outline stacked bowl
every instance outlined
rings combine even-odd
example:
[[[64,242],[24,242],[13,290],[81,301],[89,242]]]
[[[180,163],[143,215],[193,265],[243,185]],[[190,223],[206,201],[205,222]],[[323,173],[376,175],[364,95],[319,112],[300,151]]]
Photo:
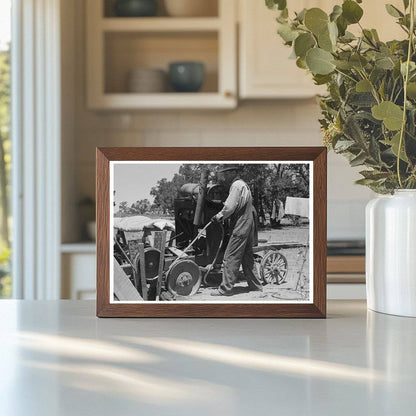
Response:
[[[159,93],[167,91],[167,79],[166,72],[160,69],[144,68],[137,68],[129,73],[128,82],[128,91],[134,93]]]

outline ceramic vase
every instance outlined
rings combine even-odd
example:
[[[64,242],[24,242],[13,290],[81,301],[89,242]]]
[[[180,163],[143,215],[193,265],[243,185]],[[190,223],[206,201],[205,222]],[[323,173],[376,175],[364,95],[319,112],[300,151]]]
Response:
[[[410,317],[416,317],[416,190],[398,190],[392,195],[378,197],[370,201],[366,208],[366,279],[367,301],[368,308],[377,312]]]

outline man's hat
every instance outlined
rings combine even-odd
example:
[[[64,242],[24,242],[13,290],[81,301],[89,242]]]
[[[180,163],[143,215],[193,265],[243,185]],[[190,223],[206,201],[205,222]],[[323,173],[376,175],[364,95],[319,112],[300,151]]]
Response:
[[[242,168],[243,167],[237,164],[226,164],[221,168],[219,168],[218,173],[222,173],[228,171],[240,171]]]

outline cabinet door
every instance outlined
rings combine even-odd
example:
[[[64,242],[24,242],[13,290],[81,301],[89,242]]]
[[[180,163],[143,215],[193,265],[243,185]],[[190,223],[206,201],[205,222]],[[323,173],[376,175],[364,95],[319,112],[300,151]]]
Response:
[[[266,8],[264,0],[239,0],[240,26],[240,49],[239,86],[241,98],[301,98],[310,97],[324,91],[314,85],[310,75],[297,67],[295,61],[289,58],[290,50],[276,33],[277,26],[275,18],[279,13]],[[361,3],[364,10],[364,15],[361,23],[365,28],[377,28],[380,38],[384,41],[403,38],[404,34],[394,20],[386,11],[384,3],[374,0]],[[327,12],[331,11],[334,4],[341,4],[341,0],[292,0],[288,2],[291,15],[295,11],[300,11],[304,8],[319,7]],[[349,27],[349,30],[357,34],[361,31],[357,24]],[[389,2],[402,9],[402,0],[393,0]]]
[[[280,37],[276,32],[277,26],[275,18],[279,13],[268,9],[263,0],[239,0],[240,23],[239,86],[241,98],[304,98],[316,95],[319,90],[314,84],[310,75],[296,66],[295,60],[289,59],[290,49],[284,45]],[[290,12],[299,11],[306,7],[321,6],[321,2],[304,0],[291,0],[290,5]]]

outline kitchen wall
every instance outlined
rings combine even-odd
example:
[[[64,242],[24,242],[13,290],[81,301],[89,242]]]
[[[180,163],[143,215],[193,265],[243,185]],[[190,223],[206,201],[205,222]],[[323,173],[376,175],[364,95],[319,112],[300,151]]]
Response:
[[[84,197],[94,197],[95,187],[95,146],[314,146],[321,145],[322,140],[318,122],[319,112],[315,99],[304,100],[260,101],[241,102],[235,111],[159,111],[107,112],[87,111],[85,104],[85,39],[84,0],[65,1],[65,27],[62,39],[63,55],[63,95],[64,99],[63,142],[63,240],[68,241],[79,239],[78,227],[73,227],[71,217],[76,221],[81,221],[77,202]],[[353,184],[358,177],[357,170],[351,169],[343,158],[330,153],[328,163],[328,238],[358,238],[364,236],[364,205],[373,194],[365,188]]]

